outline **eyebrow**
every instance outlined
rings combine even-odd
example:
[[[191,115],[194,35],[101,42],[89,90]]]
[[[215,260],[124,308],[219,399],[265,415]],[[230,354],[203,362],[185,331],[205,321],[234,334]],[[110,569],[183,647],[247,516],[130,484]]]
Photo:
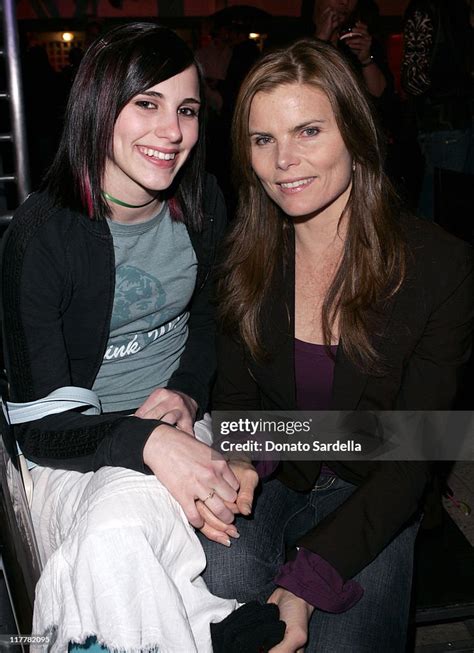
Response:
[[[156,91],[146,91],[141,93],[137,95],[142,95],[150,97],[157,97],[164,100],[165,96],[163,94]],[[190,97],[191,98],[186,98],[181,101],[181,104],[187,103],[188,104],[190,103],[199,105],[202,103],[198,99]]]
[[[262,136],[271,136],[271,134],[266,132],[258,131],[252,131],[248,133],[250,134],[248,135],[253,136],[257,136],[255,135]]]
[[[317,123],[321,124],[326,122],[326,120],[322,119],[312,119],[314,120],[305,121],[305,122],[294,127],[292,131],[298,131],[316,123]]]
[[[325,123],[327,121],[323,119],[313,119],[300,124],[291,129],[292,132],[296,132],[307,127],[316,123],[321,124]],[[262,131],[257,130],[249,132],[250,137],[255,135],[264,136],[272,136],[272,134]]]

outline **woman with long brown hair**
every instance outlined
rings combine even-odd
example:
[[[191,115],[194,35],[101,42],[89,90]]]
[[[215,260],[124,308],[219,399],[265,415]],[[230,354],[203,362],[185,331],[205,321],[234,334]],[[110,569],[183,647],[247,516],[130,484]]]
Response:
[[[218,371],[213,403],[214,410],[444,410],[452,406],[460,380],[460,371],[470,354],[473,316],[473,265],[471,248],[440,230],[404,213],[384,173],[381,141],[366,96],[350,66],[330,44],[304,39],[265,56],[244,80],[235,111],[233,137],[239,204],[223,264],[220,291],[221,328]],[[409,462],[286,460],[277,465],[257,464],[262,481],[251,520],[237,519],[240,536],[229,552],[203,541],[209,563],[205,578],[213,594],[245,601],[256,597],[278,605],[287,627],[285,639],[271,653],[345,651],[404,651],[410,595],[414,541],[418,529],[420,504],[431,473],[429,461]]]

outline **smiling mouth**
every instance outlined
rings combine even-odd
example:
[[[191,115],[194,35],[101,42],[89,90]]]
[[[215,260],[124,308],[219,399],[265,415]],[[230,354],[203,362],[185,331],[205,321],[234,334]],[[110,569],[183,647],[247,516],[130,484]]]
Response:
[[[138,147],[140,152],[148,157],[155,159],[169,161],[174,159],[176,155],[176,152],[169,152],[165,153],[154,149],[142,147]]]
[[[294,189],[303,187],[311,183],[314,179],[314,177],[310,177],[310,178],[301,179],[289,182],[281,182],[277,184],[283,189]]]

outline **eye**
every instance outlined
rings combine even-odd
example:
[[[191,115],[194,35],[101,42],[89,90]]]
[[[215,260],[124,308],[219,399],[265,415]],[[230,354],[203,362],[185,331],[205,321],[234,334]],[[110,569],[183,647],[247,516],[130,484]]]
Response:
[[[151,110],[157,108],[157,106],[154,102],[147,100],[137,100],[134,104],[140,108],[147,110]]]
[[[187,117],[197,117],[199,112],[195,109],[190,107],[180,107],[178,111],[179,114],[184,116]]]
[[[272,139],[268,136],[256,136],[253,141],[254,145],[258,146],[262,146],[266,145],[270,143]]]
[[[302,131],[303,135],[310,137],[318,135],[320,133],[320,129],[316,127],[307,127]]]

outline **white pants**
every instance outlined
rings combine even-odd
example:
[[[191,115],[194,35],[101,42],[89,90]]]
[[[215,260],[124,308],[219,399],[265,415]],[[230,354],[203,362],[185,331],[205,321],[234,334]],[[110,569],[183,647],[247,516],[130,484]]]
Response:
[[[69,641],[82,642],[91,634],[108,649],[129,653],[158,650],[162,653],[212,653],[209,623],[221,621],[238,605],[236,601],[221,599],[210,594],[200,575],[206,564],[204,553],[193,529],[188,523],[180,506],[156,478],[123,468],[105,467],[96,472],[82,473],[37,467],[31,471],[34,485],[32,516],[44,569],[36,589],[33,628],[34,635],[48,635],[55,641],[49,650],[55,653],[66,653]]]

